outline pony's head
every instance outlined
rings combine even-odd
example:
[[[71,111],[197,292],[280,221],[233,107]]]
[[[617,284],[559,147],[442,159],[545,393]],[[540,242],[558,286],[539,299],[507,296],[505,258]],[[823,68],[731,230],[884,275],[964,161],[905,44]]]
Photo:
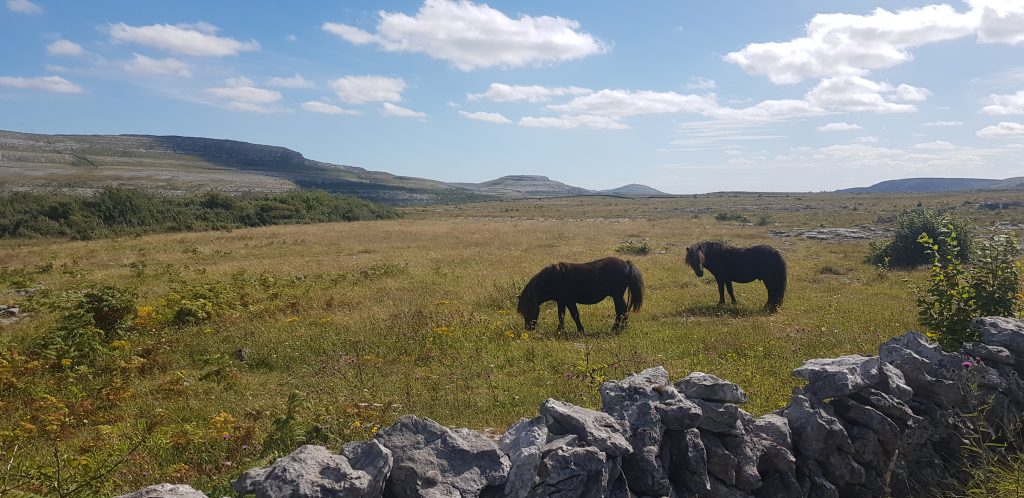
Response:
[[[524,320],[524,326],[527,331],[533,331],[536,327],[540,309],[540,305],[537,298],[532,285],[528,284],[521,293],[518,299],[517,310]]]
[[[697,245],[687,247],[686,252],[685,261],[693,270],[697,277],[703,277],[703,270],[704,256],[703,249]]]

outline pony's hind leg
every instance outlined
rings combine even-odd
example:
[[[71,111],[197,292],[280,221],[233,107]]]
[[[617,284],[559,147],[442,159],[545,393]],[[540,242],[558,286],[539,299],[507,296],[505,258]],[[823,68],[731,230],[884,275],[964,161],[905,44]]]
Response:
[[[612,331],[619,331],[626,327],[628,317],[628,310],[626,302],[623,296],[613,296],[616,315],[615,322],[612,328]]]
[[[564,317],[565,319],[566,306],[562,303],[558,303],[558,324],[557,331],[561,332],[565,329]]]
[[[733,288],[732,281],[727,281],[725,285],[732,302],[733,305],[737,304],[737,301],[734,294]],[[724,302],[724,297],[723,300]]]

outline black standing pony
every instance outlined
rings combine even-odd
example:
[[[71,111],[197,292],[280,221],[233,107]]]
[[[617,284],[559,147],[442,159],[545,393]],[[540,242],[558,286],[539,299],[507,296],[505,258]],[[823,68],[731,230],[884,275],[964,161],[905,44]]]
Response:
[[[733,291],[732,282],[747,283],[757,280],[762,280],[767,290],[768,298],[765,307],[766,312],[775,312],[783,303],[787,282],[787,267],[782,255],[775,249],[767,245],[759,245],[746,248],[739,248],[720,242],[702,241],[687,248],[685,260],[699,278],[703,276],[702,267],[712,273],[717,281],[720,299],[719,304],[725,304],[724,291],[727,289],[733,304],[737,304]]]
[[[564,330],[564,316],[567,308],[579,332],[583,332],[584,328],[580,320],[577,304],[595,304],[610,296],[614,299],[616,317],[612,331],[619,331],[626,325],[629,311],[638,311],[643,301],[644,283],[641,273],[632,262],[613,257],[609,257],[586,263],[558,263],[547,266],[532,278],[526,285],[519,297],[517,309],[524,319],[526,330],[535,330],[541,303],[554,300],[558,305],[559,331]],[[630,294],[628,303],[624,298],[627,288]]]

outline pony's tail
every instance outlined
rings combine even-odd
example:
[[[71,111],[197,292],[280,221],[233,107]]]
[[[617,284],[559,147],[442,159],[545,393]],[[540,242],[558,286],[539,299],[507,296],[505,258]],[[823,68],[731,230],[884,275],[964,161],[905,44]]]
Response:
[[[643,301],[645,284],[642,275],[637,267],[631,261],[627,261],[627,285],[629,292],[629,297],[627,309],[631,311],[637,311],[641,308]]]
[[[766,281],[766,285],[769,294],[768,301],[766,306],[769,312],[775,312],[783,305],[787,284],[787,266],[780,253],[776,253],[778,260],[776,268],[770,285]]]

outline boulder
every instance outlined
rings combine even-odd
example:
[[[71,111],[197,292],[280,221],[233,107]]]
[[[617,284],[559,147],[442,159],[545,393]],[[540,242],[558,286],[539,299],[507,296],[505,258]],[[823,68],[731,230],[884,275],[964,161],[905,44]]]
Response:
[[[830,414],[821,406],[813,405],[810,399],[800,394],[794,394],[783,413],[791,428],[798,459],[804,456],[820,460],[836,450],[852,451],[852,445],[845,430],[838,420]]]
[[[750,414],[733,404],[712,402],[696,399],[695,402],[704,415],[695,422],[698,428],[715,433],[735,435],[742,435],[748,432],[750,427],[753,423],[754,419]]]
[[[562,497],[603,498],[609,496],[609,469],[605,453],[594,447],[560,447],[545,454],[539,466],[537,483],[529,496],[538,498],[547,497]]]
[[[880,379],[878,357],[866,357],[858,355],[850,355],[836,358],[807,360],[801,367],[794,370],[793,374],[808,381],[803,392],[820,400],[851,394],[863,388],[878,383]]]
[[[285,457],[281,457],[268,467],[247,470],[239,478],[232,482],[232,488],[241,495],[254,494],[258,498],[315,498],[327,495],[342,497],[379,497],[392,466],[392,456],[390,451],[375,441],[346,444],[347,454],[336,454],[321,446],[304,445]]]
[[[544,418],[549,432],[553,435],[576,435],[582,443],[593,446],[611,456],[620,456],[632,453],[632,448],[627,438],[629,434],[614,418],[607,414],[588,409],[553,399],[548,399],[541,405],[540,412]]]
[[[378,432],[375,439],[394,454],[394,465],[386,485],[387,495],[401,498],[448,496],[477,496],[486,488],[505,484],[511,467],[508,457],[503,454],[495,442],[483,434],[467,429],[449,429],[430,419],[421,419],[411,414],[398,418],[395,424]]]
[[[701,372],[693,372],[676,382],[675,386],[684,396],[708,401],[726,403],[744,403],[748,402],[748,396],[738,385],[713,375]]]
[[[788,420],[783,416],[776,413],[770,413],[755,419],[752,428],[753,434],[763,440],[767,440],[789,450],[792,450],[792,435]]]
[[[985,362],[1013,365],[1015,363],[1015,359],[1008,349],[998,346],[992,346],[978,342],[970,342],[963,345],[962,351],[972,357]]]
[[[205,494],[187,485],[162,483],[150,486],[129,494],[121,495],[115,498],[209,498]]]
[[[661,366],[647,369],[617,381],[605,381],[600,388],[600,393],[602,401],[602,411],[618,418],[625,418],[625,412],[629,407],[645,401],[662,402],[681,398],[677,390],[671,385],[668,372]]]
[[[1015,354],[1024,354],[1024,320],[1001,317],[982,317],[972,320],[970,327],[979,333],[980,341],[986,345],[1002,347]]]

